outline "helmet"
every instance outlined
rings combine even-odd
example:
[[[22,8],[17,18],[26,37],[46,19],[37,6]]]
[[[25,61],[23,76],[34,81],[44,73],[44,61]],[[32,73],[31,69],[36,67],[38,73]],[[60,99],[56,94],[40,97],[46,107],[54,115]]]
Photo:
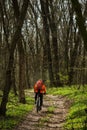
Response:
[[[39,80],[36,82],[37,86],[38,87],[42,87],[43,83],[43,81],[41,80]]]

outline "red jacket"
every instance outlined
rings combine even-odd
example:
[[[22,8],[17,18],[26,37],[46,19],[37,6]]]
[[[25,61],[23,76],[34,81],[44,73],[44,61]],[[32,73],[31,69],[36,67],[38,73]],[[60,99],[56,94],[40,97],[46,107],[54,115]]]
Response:
[[[34,92],[37,93],[38,91],[38,89],[40,89],[40,93],[44,93],[42,94],[46,93],[46,87],[42,82],[41,86],[42,87],[38,86],[38,81],[34,86]]]

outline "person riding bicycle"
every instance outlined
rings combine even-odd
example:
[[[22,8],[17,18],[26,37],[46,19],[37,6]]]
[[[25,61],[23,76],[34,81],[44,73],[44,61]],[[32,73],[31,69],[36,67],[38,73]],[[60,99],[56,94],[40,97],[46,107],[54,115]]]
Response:
[[[44,81],[40,79],[40,80],[37,81],[34,86],[35,99],[35,103],[36,105],[37,95],[39,91],[40,97],[40,104],[42,107],[43,103],[43,94],[46,94],[46,87],[43,82]]]

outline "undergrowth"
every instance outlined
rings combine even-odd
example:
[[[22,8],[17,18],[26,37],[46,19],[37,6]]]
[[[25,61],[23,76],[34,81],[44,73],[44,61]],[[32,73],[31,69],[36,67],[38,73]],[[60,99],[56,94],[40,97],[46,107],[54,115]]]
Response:
[[[80,87],[80,89],[78,89],[78,86],[73,86],[69,87],[65,86],[67,87],[51,88],[50,87],[47,91],[48,94],[57,95],[59,95],[66,96],[68,99],[73,101],[68,112],[64,126],[64,130],[87,130],[87,86],[84,87]],[[20,122],[27,113],[33,109],[34,103],[34,98],[32,98],[28,95],[28,91],[27,90],[26,99],[26,104],[23,104],[19,103],[17,95],[16,98],[13,93],[10,93],[9,98],[9,100],[7,106],[7,111],[5,119],[4,117],[0,117],[0,130],[12,130],[13,127]],[[48,107],[48,112],[51,113],[53,112],[55,108],[54,107],[50,107],[49,109]],[[47,122],[49,118],[44,117],[46,118],[42,119],[40,124],[43,124],[43,122]],[[1,101],[1,97],[0,95],[0,99]],[[0,94],[1,96],[1,91]]]
[[[49,94],[58,95],[66,96],[68,99],[73,101],[73,102],[70,107],[69,111],[67,115],[66,120],[64,127],[64,130],[75,130],[73,129],[78,130],[87,130],[87,86],[83,87],[82,85],[79,90],[78,87],[79,86],[75,86],[67,87],[68,86],[61,88],[62,87],[56,88],[49,88],[48,91]]]
[[[25,117],[27,113],[33,109],[34,103],[34,99],[29,96],[26,94],[26,104],[19,103],[18,96],[13,96],[15,95],[11,92],[9,96],[7,107],[6,117],[0,117],[0,130],[12,130],[14,127],[15,126]],[[1,101],[1,97],[0,99]]]

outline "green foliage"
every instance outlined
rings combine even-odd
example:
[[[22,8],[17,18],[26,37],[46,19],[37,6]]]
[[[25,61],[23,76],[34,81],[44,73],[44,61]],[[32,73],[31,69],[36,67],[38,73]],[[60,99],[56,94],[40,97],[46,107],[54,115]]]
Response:
[[[35,126],[42,127],[44,126],[44,123],[48,123],[50,118],[51,118],[52,113],[51,115],[50,111],[49,110],[46,116],[45,114],[45,116],[40,118],[37,125]]]
[[[61,83],[66,84],[67,84],[69,76],[68,78],[68,75],[64,75],[60,73],[59,74]]]
[[[67,97],[71,102],[71,100],[73,101],[69,110],[69,112],[66,118],[66,122],[64,126],[64,129],[71,130],[75,129],[78,130],[86,130],[87,128],[87,123],[86,125],[87,119],[87,112],[86,114],[85,110],[87,107],[87,85],[83,90],[83,87],[82,87],[79,89],[78,90],[76,86],[73,86],[71,87],[55,88],[48,89],[48,93],[55,95],[60,95],[67,96]]]
[[[5,119],[4,117],[1,117],[0,120],[0,129],[3,130],[9,130],[7,129],[12,130],[13,127],[17,124],[18,124],[19,121],[23,119],[26,114],[33,109],[34,103],[34,99],[27,95],[26,96],[26,104],[23,104],[19,103],[17,95],[16,98],[13,93],[10,93],[7,106],[7,111]]]
[[[54,106],[50,106],[50,108],[49,106],[47,110],[48,112],[49,113],[53,113],[55,108]]]
[[[71,88],[69,87],[64,87],[60,88],[62,87],[57,88],[53,87],[55,88],[50,88],[46,91],[50,94],[57,95],[65,95],[63,96],[71,95],[71,97],[74,92],[75,91],[76,91],[73,87],[71,92]]]
[[[38,127],[43,127],[44,123],[48,122],[49,121],[49,117],[42,117],[44,118],[40,118],[38,125]]]

